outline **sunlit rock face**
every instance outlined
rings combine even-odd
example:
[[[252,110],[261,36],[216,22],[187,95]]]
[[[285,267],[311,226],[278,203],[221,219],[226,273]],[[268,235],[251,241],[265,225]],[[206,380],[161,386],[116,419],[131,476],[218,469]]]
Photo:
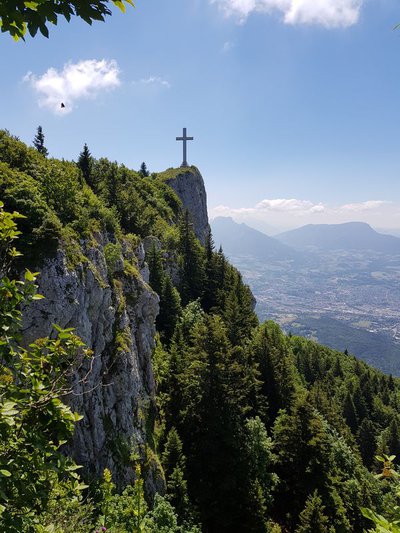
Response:
[[[114,482],[121,487],[134,480],[133,453],[137,453],[143,457],[147,452],[147,432],[155,417],[155,385],[151,361],[155,338],[155,320],[159,310],[158,297],[147,284],[148,270],[144,260],[144,246],[140,245],[133,251],[122,250],[120,258],[111,266],[106,264],[105,248],[108,244],[106,236],[98,235],[97,242],[82,243],[82,260],[72,267],[64,250],[60,247],[55,258],[45,260],[38,279],[39,291],[46,298],[34,303],[24,310],[24,343],[27,344],[38,338],[50,335],[55,323],[64,328],[75,328],[76,332],[93,352],[93,358],[75,371],[72,382],[74,393],[67,399],[75,411],[84,416],[77,425],[73,439],[67,450],[79,464],[83,465],[87,475],[100,476],[106,467],[112,471]],[[155,461],[150,461],[149,466],[144,473],[148,493],[163,492],[164,482],[162,474]]]
[[[193,228],[198,239],[204,244],[209,229],[209,225],[207,209],[207,198],[203,178],[199,170],[195,166],[189,167],[182,167],[178,169],[174,169],[172,177],[165,180],[167,184],[171,186],[177,194],[181,200],[183,205],[183,209],[188,210],[193,224]]]

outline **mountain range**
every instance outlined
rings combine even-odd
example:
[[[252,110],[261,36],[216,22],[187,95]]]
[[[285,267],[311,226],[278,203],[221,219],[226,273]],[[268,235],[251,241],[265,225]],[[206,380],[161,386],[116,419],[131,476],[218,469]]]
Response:
[[[352,251],[370,251],[389,254],[400,254],[400,238],[375,231],[371,226],[363,222],[352,222],[340,224],[309,224],[293,230],[287,231],[271,237],[243,223],[237,223],[230,217],[217,217],[212,222],[213,237],[216,245],[221,245],[228,255],[250,255],[258,259],[268,259],[283,260],[301,258],[297,251],[333,251],[337,250]]]
[[[241,270],[257,301],[257,313],[261,319],[274,319],[287,331],[313,338],[326,345],[339,350],[347,349],[385,371],[400,375],[400,329],[398,325],[400,321],[400,238],[378,233],[367,224],[358,222],[332,225],[308,225],[270,237],[242,223],[238,225],[232,218],[218,218],[211,222],[215,243],[222,246],[226,255]]]
[[[299,250],[313,249],[324,250],[369,250],[384,253],[400,253],[400,238],[391,235],[387,235],[379,233],[366,223],[362,222],[351,222],[340,224],[321,224],[315,225],[311,224],[289,231],[276,235],[275,238],[284,244]]]
[[[225,253],[229,256],[241,255],[252,256],[260,260],[292,260],[299,256],[298,252],[278,240],[250,227],[244,223],[237,223],[230,217],[218,217],[213,220],[211,224],[214,242],[217,248],[221,245]]]

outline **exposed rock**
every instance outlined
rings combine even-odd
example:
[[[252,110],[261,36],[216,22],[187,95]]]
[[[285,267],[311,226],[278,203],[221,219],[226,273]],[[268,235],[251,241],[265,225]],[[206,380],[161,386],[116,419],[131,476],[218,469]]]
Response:
[[[196,167],[192,166],[187,168],[183,167],[162,173],[161,177],[165,176],[165,182],[172,187],[182,201],[183,208],[188,210],[193,224],[193,228],[198,239],[204,244],[210,227],[208,219],[206,191],[201,173]]]
[[[74,375],[74,396],[69,400],[72,407],[84,417],[77,425],[72,444],[68,451],[78,463],[84,466],[88,474],[101,475],[105,467],[111,469],[116,485],[123,486],[134,480],[134,470],[130,456],[133,450],[146,455],[146,431],[155,415],[155,385],[151,361],[155,335],[155,319],[159,310],[158,297],[147,284],[140,272],[147,276],[143,246],[139,245],[135,253],[125,250],[113,268],[113,280],[109,279],[104,249],[107,242],[100,237],[98,245],[82,246],[86,259],[74,268],[68,267],[66,254],[61,248],[54,259],[45,261],[38,279],[39,291],[45,298],[29,306],[24,312],[24,343],[50,335],[54,322],[63,328],[76,327],[76,332],[93,352],[92,368],[85,386],[80,381],[88,369],[89,362]],[[154,459],[145,474],[146,487],[150,495],[157,491],[163,493],[165,481]]]
[[[74,410],[84,416],[77,425],[73,439],[67,450],[79,464],[83,465],[88,475],[100,476],[106,467],[112,471],[114,480],[120,488],[133,481],[135,474],[130,455],[134,452],[141,454],[147,493],[151,496],[156,492],[165,492],[165,480],[156,456],[148,446],[148,437],[156,416],[155,385],[151,357],[155,342],[155,320],[159,310],[159,298],[148,285],[149,271],[145,259],[146,251],[155,238],[146,238],[143,244],[129,239],[122,243],[120,256],[115,257],[119,245],[110,243],[105,235],[96,234],[96,242],[82,242],[71,258],[61,246],[54,258],[45,260],[38,279],[39,291],[46,298],[35,302],[24,310],[24,345],[53,333],[53,323],[63,328],[75,328],[76,332],[93,352],[93,360],[75,372],[73,379],[74,393],[68,400]],[[164,180],[175,190],[190,215],[196,235],[203,244],[209,228],[204,180],[196,167],[188,167],[165,172]],[[172,278],[177,278],[176,266],[170,266]],[[86,383],[81,382],[91,366]],[[113,252],[107,257],[107,246]],[[157,248],[161,247],[161,242],[155,242]]]

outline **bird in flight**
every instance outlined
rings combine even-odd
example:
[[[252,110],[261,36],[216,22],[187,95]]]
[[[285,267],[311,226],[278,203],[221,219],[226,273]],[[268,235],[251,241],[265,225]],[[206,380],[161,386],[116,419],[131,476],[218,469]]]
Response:
[[[65,105],[62,101],[61,104],[61,108],[65,108]]]

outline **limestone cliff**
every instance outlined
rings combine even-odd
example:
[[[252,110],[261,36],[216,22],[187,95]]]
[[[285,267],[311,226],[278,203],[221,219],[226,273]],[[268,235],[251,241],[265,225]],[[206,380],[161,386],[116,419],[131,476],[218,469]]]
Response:
[[[199,170],[195,166],[190,167],[181,167],[177,169],[170,169],[157,175],[162,179],[175,191],[181,200],[184,209],[188,210],[192,221],[195,234],[203,245],[209,230],[209,225],[207,209],[207,198],[203,178]]]
[[[87,474],[98,477],[107,466],[113,473],[114,481],[121,487],[134,480],[134,473],[131,455],[134,451],[141,456],[147,490],[150,495],[157,491],[163,493],[165,482],[155,454],[151,447],[152,439],[151,434],[156,414],[155,397],[156,393],[151,358],[155,343],[155,322],[159,309],[159,298],[148,285],[148,274],[143,243],[133,236],[117,243],[112,235],[97,233],[89,240],[78,243],[60,242],[55,256],[46,258],[39,268],[40,275],[38,279],[39,291],[46,298],[34,303],[24,310],[24,344],[53,333],[53,323],[63,328],[75,328],[76,333],[93,352],[93,359],[74,374],[74,392],[67,402],[84,417],[77,425],[73,440],[66,451],[80,464],[84,466]],[[196,167],[166,171],[158,177],[175,191],[190,214],[197,237],[204,243],[209,226],[208,222],[206,196],[203,179]],[[87,374],[86,384],[80,381]]]
[[[76,328],[76,332],[93,351],[93,359],[75,375],[74,396],[68,401],[84,418],[77,425],[73,441],[68,450],[78,463],[84,466],[88,474],[98,476],[106,466],[113,472],[114,479],[120,487],[135,479],[130,454],[136,450],[149,465],[145,475],[148,492],[163,491],[164,481],[147,441],[147,432],[151,427],[155,411],[155,387],[150,355],[154,347],[155,321],[158,311],[158,297],[147,284],[148,271],[144,261],[144,252],[142,244],[125,242],[122,247],[108,242],[104,235],[98,235],[95,242],[83,243],[73,266],[64,248],[60,247],[55,258],[45,260],[38,280],[39,292],[46,297],[24,311],[24,342],[28,343],[33,340],[51,334],[53,323],[63,328]],[[89,363],[92,367],[86,384],[78,382],[87,373]]]

